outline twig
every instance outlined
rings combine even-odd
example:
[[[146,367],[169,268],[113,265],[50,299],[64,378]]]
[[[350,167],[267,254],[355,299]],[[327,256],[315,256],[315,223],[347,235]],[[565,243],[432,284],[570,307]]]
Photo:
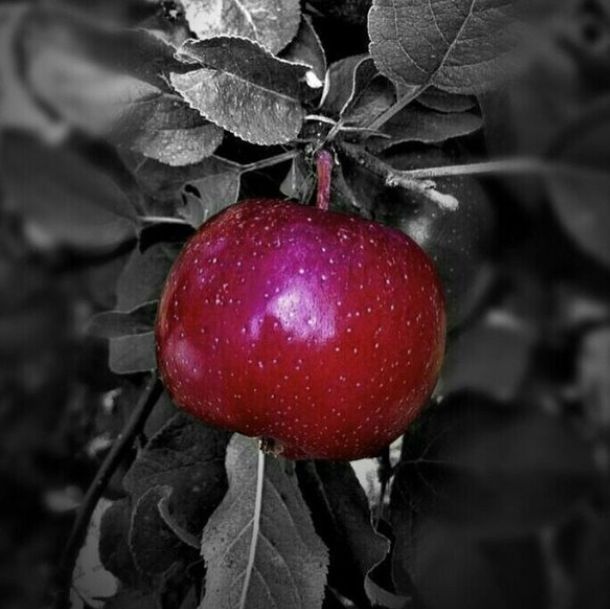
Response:
[[[399,186],[423,196],[434,202],[440,207],[444,209],[455,210],[459,205],[457,199],[451,195],[439,192],[436,188],[436,184],[431,180],[425,180],[412,176],[407,172],[397,170],[362,148],[362,147],[343,142],[339,146],[345,153],[359,164],[384,179],[387,185],[394,187]]]
[[[190,225],[187,221],[183,219],[174,217],[158,216],[140,216],[139,219],[142,223],[156,224],[161,223],[183,225]]]
[[[122,431],[98,471],[84,498],[67,542],[58,568],[55,582],[56,588],[56,595],[53,606],[56,609],[68,609],[72,577],[76,561],[80,550],[85,540],[89,522],[97,504],[112,476],[123,460],[127,452],[132,446],[134,440],[142,428],[147,418],[162,392],[162,385],[155,373],[150,381]]]
[[[416,169],[397,172],[404,176],[417,179],[471,175],[510,174],[541,174],[555,172],[562,169],[561,164],[551,163],[539,158],[534,158],[522,157],[524,158],[505,159],[487,162]]]
[[[296,150],[292,150],[270,157],[269,157],[241,166],[241,173],[251,172],[273,166],[295,158],[300,153]]]
[[[252,533],[248,562],[246,568],[239,606],[239,609],[246,609],[247,598],[251,577],[253,571],[259,534],[263,499],[263,494],[265,471],[266,453],[259,448],[258,455],[257,480],[253,520]]]

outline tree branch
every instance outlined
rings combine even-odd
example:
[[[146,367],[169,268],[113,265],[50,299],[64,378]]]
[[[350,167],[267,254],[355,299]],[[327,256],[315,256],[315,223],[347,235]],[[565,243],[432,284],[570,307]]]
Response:
[[[135,439],[141,430],[147,418],[162,392],[162,385],[156,374],[154,374],[127,422],[101,466],[87,492],[78,512],[76,519],[62,555],[55,579],[56,593],[53,605],[54,609],[68,609],[70,605],[70,594],[73,572],[79,552],[84,542],[91,517],[99,500],[112,476],[132,446]]]
[[[387,185],[393,187],[399,186],[429,199],[443,209],[456,210],[460,204],[452,195],[442,193],[436,189],[436,184],[431,180],[411,176],[409,172],[396,170],[388,164],[360,147],[343,141],[340,145],[341,150],[359,164],[384,179]]]

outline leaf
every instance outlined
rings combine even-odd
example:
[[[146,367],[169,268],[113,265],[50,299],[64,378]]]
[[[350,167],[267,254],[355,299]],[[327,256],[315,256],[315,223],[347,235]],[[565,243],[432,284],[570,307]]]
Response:
[[[133,174],[141,190],[153,199],[167,205],[171,210],[175,210],[178,204],[182,202],[183,189],[187,183],[226,174],[236,175],[236,179],[241,173],[241,168],[238,164],[216,156],[207,157],[197,164],[178,167],[171,167],[155,161],[151,159],[147,159],[138,154],[123,154],[123,160]]]
[[[297,35],[287,48],[283,51],[280,57],[285,60],[290,62],[307,66],[311,70],[306,75],[305,79],[310,88],[317,89],[323,87],[327,67],[325,51],[309,17],[303,16]]]
[[[440,113],[414,107],[409,107],[402,110],[383,125],[382,132],[388,134],[392,139],[379,139],[374,141],[374,149],[379,150],[384,150],[403,143],[416,142],[431,144],[440,143],[450,139],[460,137],[474,133],[482,127],[482,119],[474,113]]]
[[[464,330],[449,347],[441,377],[441,390],[447,394],[466,389],[480,392],[499,400],[507,401],[515,398],[525,379],[537,341],[537,335],[531,327],[517,318],[501,316],[488,318]]]
[[[441,0],[374,0],[368,19],[368,29],[371,42],[369,49],[379,70],[403,90],[432,85],[445,91],[462,94],[469,94],[493,87],[505,74],[504,64],[508,62],[507,55],[512,46],[515,26],[512,1],[497,2],[489,0],[458,0],[452,3]]]
[[[31,94],[27,89],[19,72],[18,53],[18,46],[20,31],[25,20],[29,16],[30,8],[29,4],[15,2],[3,4],[0,8],[0,126],[5,127],[23,129],[37,134],[46,141],[59,141],[65,134],[65,128],[51,117],[36,103]]]
[[[155,301],[143,305],[129,312],[113,311],[97,314],[91,320],[88,328],[88,332],[93,335],[105,338],[114,338],[127,335],[135,335],[149,332],[153,329],[157,308],[157,302]]]
[[[135,237],[136,211],[124,193],[108,175],[80,156],[66,148],[48,145],[24,134],[8,133],[3,136],[1,144],[4,152],[0,159],[0,169],[8,207],[48,238],[52,243],[87,250],[110,249],[127,240]]]
[[[609,105],[607,99],[591,106],[561,132],[555,143],[552,156],[561,166],[557,171],[549,172],[545,176],[552,206],[563,228],[581,250],[606,266],[610,266],[610,246],[607,237],[610,226],[610,212],[605,194],[610,184],[608,156],[608,135],[610,131],[610,121],[608,117]]]
[[[441,112],[463,112],[474,109],[478,103],[474,97],[465,95],[453,94],[431,87],[430,87],[417,97],[417,102],[427,108]]]
[[[116,310],[127,313],[144,305],[160,298],[161,290],[172,264],[180,249],[180,245],[172,243],[161,242],[151,246],[142,253],[138,248],[133,252],[118,280],[116,289],[117,295],[117,301]]]
[[[564,518],[592,493],[595,476],[593,457],[585,440],[566,423],[552,416],[517,409],[515,404],[504,407],[490,399],[465,392],[448,397],[426,414],[404,439],[402,460],[397,467],[392,489],[391,510],[411,509],[416,517],[429,519],[458,528],[463,533],[483,539],[516,536],[537,531]],[[396,527],[405,520],[396,516]]]
[[[326,461],[298,463],[297,467],[300,486],[312,514],[316,530],[330,551],[330,561],[329,584],[336,588],[341,594],[353,600],[357,604],[366,603],[364,583],[366,575],[384,559],[389,550],[389,542],[385,537],[377,533],[372,526],[368,500],[350,464],[346,463]]]
[[[315,189],[316,179],[311,167],[306,161],[303,155],[299,155],[293,159],[291,166],[288,173],[280,186],[281,192],[289,198],[297,201],[308,202],[313,194]]]
[[[553,207],[563,228],[572,238],[581,250],[593,257],[605,265],[610,267],[610,243],[608,239],[608,231],[610,227],[610,209],[607,196],[610,188],[610,175],[593,171],[568,169],[556,172],[548,176],[546,181]]]
[[[254,567],[247,597],[247,608],[252,609],[266,609],[270,607],[287,607],[305,609],[319,609],[322,605],[328,560],[326,549],[316,535],[307,509],[300,494],[295,476],[289,462],[267,458],[267,467],[264,480],[262,510]],[[202,553],[207,564],[206,590],[201,609],[210,609],[238,607],[248,558],[252,534],[257,472],[257,452],[253,440],[234,435],[227,452],[227,468],[229,479],[229,489],[225,498],[205,527],[202,540]]]
[[[249,142],[264,145],[286,143],[297,137],[305,114],[300,102],[300,81],[306,77],[307,66],[292,64],[274,57],[256,43],[241,39],[224,37],[203,41],[189,41],[182,46],[180,51],[183,57],[200,63],[203,67],[184,74],[171,73],[171,81],[173,86],[193,108],[197,109],[204,117]]]
[[[348,57],[333,63],[329,68],[321,106],[323,111],[338,118],[344,114],[354,104],[357,97],[361,95],[378,73],[375,63],[371,57],[363,54]]]
[[[160,507],[163,501],[168,499],[171,495],[171,487],[165,486],[155,486],[148,489],[137,501],[133,511],[129,536],[129,545],[137,567],[144,573],[150,576],[158,576],[167,573],[177,564],[196,560],[196,555],[166,524],[160,514]]]
[[[142,372],[147,372],[156,369],[155,341],[154,332],[148,332],[141,334],[124,336],[110,339],[109,346],[109,366],[112,371],[117,374],[130,374]]]
[[[235,166],[218,163],[218,171],[184,184],[183,195],[186,199],[186,208],[181,214],[193,227],[197,228],[211,217],[238,200],[241,182],[241,173]]]
[[[174,96],[160,94],[154,97],[136,101],[125,114],[117,127],[113,129],[112,139],[119,143],[126,141],[130,147],[148,157],[175,167],[194,164],[212,155],[222,142],[224,133],[219,127],[202,119],[200,115]]]
[[[115,501],[105,512],[101,521],[99,547],[100,558],[104,567],[124,583],[134,587],[138,586],[142,577],[137,570],[128,542],[128,538],[131,521],[131,504],[128,498]]]
[[[271,52],[276,53],[283,49],[295,36],[299,27],[300,17],[300,6],[298,0],[180,0],[185,9],[185,15],[191,29],[199,39],[206,39],[227,36],[244,38],[257,42]]]
[[[170,488],[172,495],[167,497],[169,514],[176,526],[192,535],[199,536],[204,525],[210,515],[216,508],[226,492],[227,485],[224,461],[229,434],[225,432],[210,428],[182,413],[178,413],[155,434],[140,453],[125,477],[123,482],[126,490],[135,498],[141,497],[152,486],[162,486]]]
[[[162,76],[170,70],[185,69],[173,56],[174,48],[144,30],[107,31],[69,13],[59,11],[52,13],[40,11],[26,32],[24,43],[28,80],[37,96],[72,126],[108,139],[118,145],[125,145],[149,157],[175,166],[194,163],[212,154],[222,141],[223,130],[207,121],[175,95]],[[132,54],[141,60],[139,64],[134,61]]]

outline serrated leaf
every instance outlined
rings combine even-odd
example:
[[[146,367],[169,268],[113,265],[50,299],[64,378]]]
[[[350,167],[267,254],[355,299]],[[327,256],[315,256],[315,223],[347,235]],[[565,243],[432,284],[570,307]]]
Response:
[[[306,74],[306,82],[312,89],[317,89],[323,86],[327,67],[325,51],[309,17],[304,16],[301,22],[297,35],[287,48],[281,53],[281,58],[291,62],[307,66],[311,72]]]
[[[326,550],[316,535],[306,506],[300,494],[295,475],[288,462],[267,458],[263,492],[262,513],[253,572],[247,595],[247,608],[252,609],[266,609],[273,606],[300,609],[319,609],[322,604],[328,559]],[[227,450],[227,470],[229,478],[229,489],[225,498],[205,527],[202,539],[202,553],[207,564],[206,590],[201,609],[235,608],[239,605],[252,534],[257,472],[257,450],[253,440],[235,435]]]
[[[389,541],[373,529],[367,497],[349,463],[325,461],[314,462],[298,463],[297,468],[300,486],[311,511],[316,529],[329,549],[330,553],[330,563],[329,584],[358,605],[366,603],[364,583],[366,575],[378,564],[382,561],[389,551]]]
[[[463,112],[474,109],[477,104],[476,98],[472,96],[455,94],[450,93],[437,89],[434,87],[430,87],[417,97],[417,102],[427,108],[441,112]]]
[[[109,344],[109,366],[112,371],[117,374],[130,374],[142,372],[147,372],[156,369],[155,338],[154,332],[149,332],[141,334],[124,336],[110,339]]]
[[[175,167],[194,164],[212,155],[222,142],[224,134],[223,130],[217,126],[202,119],[201,115],[190,108],[175,96],[166,94],[159,95],[133,102],[123,116],[119,125],[113,128],[112,139],[119,143],[126,141],[130,148],[148,157]]]
[[[429,144],[441,143],[447,140],[471,134],[481,129],[482,125],[482,119],[474,113],[463,112],[457,113],[440,113],[412,106],[404,109],[393,117],[383,125],[382,132],[388,135],[389,139],[376,139],[372,145],[374,150],[384,150],[403,143],[414,142]]]
[[[116,310],[128,313],[145,304],[159,299],[162,287],[173,262],[181,248],[178,244],[161,242],[151,246],[142,253],[139,249],[135,249],[118,279],[116,291],[117,295],[117,301]]]
[[[109,31],[68,13],[42,11],[26,31],[24,46],[28,80],[37,96],[69,124],[92,134],[104,137],[116,144],[127,146],[151,158],[173,165],[194,164],[212,153],[222,142],[223,131],[208,122],[173,93],[162,76],[171,69],[179,70],[184,68],[173,56],[173,47],[143,30]]]
[[[111,311],[98,314],[91,318],[88,328],[88,332],[93,335],[105,338],[114,338],[127,335],[135,335],[149,332],[153,329],[157,308],[157,302],[149,302],[129,312],[115,311]]]
[[[136,501],[132,516],[129,537],[129,546],[137,566],[144,574],[157,577],[166,573],[178,563],[195,560],[197,555],[184,543],[165,522],[160,513],[160,505],[171,496],[172,491],[171,487],[158,485],[150,488]]]
[[[514,46],[512,38],[514,30],[513,4],[510,0],[499,2],[492,0],[459,0],[452,2],[441,0],[374,0],[368,19],[368,29],[371,42],[369,49],[380,72],[389,78],[401,89],[409,90],[415,87],[435,86],[443,90],[455,93],[467,94],[488,89],[503,78],[509,50]]]
[[[257,42],[273,53],[279,52],[294,38],[299,27],[300,17],[300,4],[298,0],[180,0],[185,10],[185,15],[191,29],[200,40],[223,36],[242,37]]]
[[[6,133],[1,142],[0,173],[3,179],[7,207],[30,223],[55,244],[85,249],[110,249],[135,236],[137,212],[127,196],[107,174],[74,152],[62,147],[47,145],[31,137],[17,133]]]
[[[251,143],[269,145],[285,143],[297,137],[305,114],[300,102],[300,81],[306,77],[307,66],[293,64],[274,57],[261,46],[244,39],[223,37],[202,41],[189,41],[180,48],[181,56],[206,66],[184,74],[171,73],[171,83],[187,102],[207,119]]]
[[[226,492],[227,485],[224,461],[229,435],[225,432],[210,428],[182,413],[178,413],[155,434],[141,452],[124,478],[124,487],[134,497],[140,497],[151,486],[167,486],[173,491],[168,498],[171,517],[178,527],[193,535],[200,535],[203,526]]]

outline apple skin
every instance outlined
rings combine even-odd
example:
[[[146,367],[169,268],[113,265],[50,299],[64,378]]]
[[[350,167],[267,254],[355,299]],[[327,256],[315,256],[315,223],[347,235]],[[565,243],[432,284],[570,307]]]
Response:
[[[358,218],[284,201],[253,199],[236,204],[208,221],[188,243],[172,268],[161,298],[156,326],[157,358],[162,378],[175,403],[206,423],[243,434],[274,440],[282,449],[282,456],[293,459],[316,458],[351,460],[374,455],[403,432],[425,404],[435,386],[443,358],[446,328],[444,297],[435,266],[419,246],[400,231]]]

